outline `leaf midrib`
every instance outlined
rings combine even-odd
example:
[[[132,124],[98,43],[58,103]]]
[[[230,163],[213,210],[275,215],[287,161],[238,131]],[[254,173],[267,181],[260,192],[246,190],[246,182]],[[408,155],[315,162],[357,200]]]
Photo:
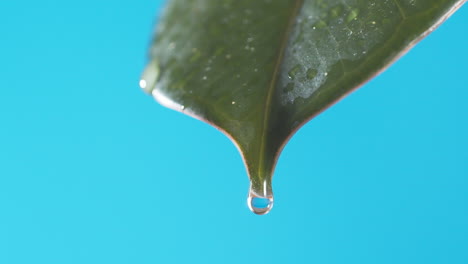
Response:
[[[264,150],[266,144],[268,127],[271,115],[271,105],[273,100],[273,96],[279,76],[279,71],[284,58],[285,51],[289,41],[289,35],[295,23],[295,20],[299,11],[303,4],[304,0],[296,0],[296,2],[288,22],[288,25],[282,37],[282,42],[280,46],[280,52],[278,56],[276,61],[272,79],[268,88],[264,111],[263,124],[261,138],[261,142],[259,150],[259,165],[257,175],[258,176],[265,171],[264,168],[265,151]]]

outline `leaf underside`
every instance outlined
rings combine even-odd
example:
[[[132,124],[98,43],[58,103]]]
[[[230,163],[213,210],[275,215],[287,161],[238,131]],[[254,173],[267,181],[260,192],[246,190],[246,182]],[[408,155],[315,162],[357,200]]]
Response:
[[[244,159],[252,185],[262,192],[265,187],[270,188],[273,171],[280,152],[288,140],[300,126],[381,71],[452,14],[466,0],[193,0],[170,0],[158,27],[150,51],[150,62],[143,76],[143,88],[150,93],[162,104],[212,124],[230,137],[238,147]]]

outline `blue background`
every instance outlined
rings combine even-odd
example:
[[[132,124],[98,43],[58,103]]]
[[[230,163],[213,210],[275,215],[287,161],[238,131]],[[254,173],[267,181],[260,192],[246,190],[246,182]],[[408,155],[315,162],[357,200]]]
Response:
[[[162,107],[138,89],[138,79],[146,61],[146,52],[160,0],[114,1],[2,0],[0,4],[0,264],[140,263],[380,263],[439,263],[468,264],[468,18],[468,8],[464,7],[387,71],[301,129],[284,150],[275,175],[275,209],[267,216],[254,216],[246,207],[248,182],[241,159],[236,149],[224,135],[208,125]]]

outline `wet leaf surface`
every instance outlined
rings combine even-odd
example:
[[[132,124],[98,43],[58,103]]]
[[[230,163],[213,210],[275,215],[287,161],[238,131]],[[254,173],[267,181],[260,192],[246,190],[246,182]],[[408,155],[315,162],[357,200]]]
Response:
[[[161,21],[157,28],[150,52],[150,61],[140,84],[144,90],[151,94],[163,105],[210,123],[228,135],[238,147],[244,159],[251,182],[251,197],[272,198],[271,181],[276,162],[282,149],[290,137],[306,122],[377,74],[440,24],[466,1],[456,0],[223,0],[170,0]]]

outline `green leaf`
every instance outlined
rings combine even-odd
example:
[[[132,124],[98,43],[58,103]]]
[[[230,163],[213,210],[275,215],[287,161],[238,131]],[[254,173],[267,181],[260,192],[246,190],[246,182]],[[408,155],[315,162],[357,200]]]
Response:
[[[289,138],[306,122],[377,74],[438,26],[466,1],[459,0],[189,0],[170,0],[156,32],[150,52],[151,59],[140,83],[143,89],[154,96],[161,104],[212,124],[231,138],[242,154],[251,182],[249,205],[256,214],[268,213],[272,205],[271,179],[278,156]],[[270,199],[271,203],[258,208],[252,204],[256,198]]]

